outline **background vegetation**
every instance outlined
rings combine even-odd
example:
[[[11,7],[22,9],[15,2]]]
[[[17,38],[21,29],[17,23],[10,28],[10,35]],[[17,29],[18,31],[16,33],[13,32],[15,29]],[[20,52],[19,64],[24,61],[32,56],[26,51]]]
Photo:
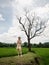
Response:
[[[49,42],[42,43],[40,42],[39,44],[33,43],[31,43],[31,47],[36,48],[49,48]],[[16,47],[16,43],[6,43],[0,42],[0,47]],[[22,47],[28,47],[28,43],[26,42],[25,41],[22,45]]]
[[[34,50],[38,57],[39,56],[40,56],[42,60],[44,65],[49,65],[49,42],[43,43],[40,42],[39,44],[31,44],[31,48],[33,52]],[[8,57],[11,56],[9,57],[18,55],[17,52],[16,47],[16,43],[12,44],[11,42],[11,44],[7,43],[8,44],[5,43],[1,43],[0,41],[0,58],[4,57]],[[28,53],[28,50],[27,45],[28,47],[27,42],[23,42],[25,43],[22,45],[23,50],[22,48],[22,53],[24,54]]]

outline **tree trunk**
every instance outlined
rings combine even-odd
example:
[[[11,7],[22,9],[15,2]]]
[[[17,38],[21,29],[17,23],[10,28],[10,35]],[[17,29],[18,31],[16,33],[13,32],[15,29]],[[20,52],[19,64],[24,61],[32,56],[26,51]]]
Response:
[[[31,52],[31,49],[30,38],[28,38],[28,51]]]

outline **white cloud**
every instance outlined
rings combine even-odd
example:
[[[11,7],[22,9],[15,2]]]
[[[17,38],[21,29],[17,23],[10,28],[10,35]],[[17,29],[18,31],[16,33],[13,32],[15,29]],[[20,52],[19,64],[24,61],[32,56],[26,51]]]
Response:
[[[13,2],[12,0],[13,13],[12,26],[13,27],[10,27],[7,33],[0,34],[0,41],[7,42],[16,42],[18,36],[21,36],[22,37],[22,41],[26,41],[26,37],[24,33],[22,32],[21,31],[19,27],[18,28],[19,24],[16,18],[16,16],[17,14],[22,15],[23,13],[23,9],[24,7],[28,7],[29,10],[29,8],[32,9],[34,12],[35,10],[35,13],[39,15],[41,17],[47,19],[49,16],[49,4],[47,4],[42,7],[41,6],[39,7],[34,7],[36,8],[33,7],[35,3],[33,0],[16,0]],[[41,42],[48,41],[49,37],[49,34],[48,34],[49,32],[48,28],[49,30],[49,27],[48,27],[47,27],[43,34],[45,34],[43,35],[39,37],[37,37],[30,41],[33,42],[38,42],[36,43]],[[2,15],[0,15],[1,20],[4,19]],[[47,39],[44,35],[45,35],[47,34],[48,36]],[[49,24],[47,25],[48,26],[49,26]],[[33,1],[33,2],[32,3],[32,1]]]
[[[5,20],[2,15],[1,13],[0,15],[0,21],[5,21]]]
[[[35,13],[41,17],[42,18],[48,18],[49,16],[49,4],[46,4],[46,5],[42,7],[38,7],[34,9]]]
[[[0,42],[4,42],[11,43],[17,42],[16,41],[17,38],[12,36],[8,33],[2,33],[4,34],[0,34]]]
[[[30,5],[31,5],[32,1],[33,0],[17,0],[19,5],[23,7]]]
[[[45,21],[49,17],[49,4],[47,4],[45,6],[42,7],[37,7],[33,9],[33,13],[35,11],[36,14],[39,15],[40,17],[45,18]],[[14,17],[14,19],[13,19],[13,27],[15,29],[15,32],[14,33],[17,31],[17,34],[16,35],[19,35],[20,34],[24,42],[27,39],[25,35],[23,32],[22,33],[20,33],[21,32],[20,29],[18,28],[18,25],[19,25],[18,21],[16,20],[16,17]],[[49,39],[49,37],[46,38],[44,35],[40,36],[40,37],[36,37],[36,38],[34,38],[33,40],[31,40],[31,42],[37,42],[38,43],[38,42],[45,42],[45,41],[49,41],[47,39]],[[16,10],[14,9],[15,10],[13,15],[15,16],[17,13],[22,15],[23,14],[23,8],[24,6],[22,6],[22,8],[21,9],[18,7],[18,11],[16,11],[17,9]],[[44,32],[45,36],[49,32],[48,30],[46,33]],[[19,3],[21,4],[20,6],[25,4],[22,4],[23,1]],[[16,5],[15,7],[17,7]],[[47,28],[46,28],[47,31]],[[49,27],[48,28],[49,29]],[[26,4],[26,3],[25,3]],[[28,5],[28,4],[27,4]],[[32,8],[32,7],[31,7]],[[13,30],[14,31],[14,30]],[[19,33],[19,34],[18,33]],[[48,34],[49,35],[49,34]],[[36,40],[35,40],[36,39]]]
[[[12,5],[13,0],[0,0],[0,8],[11,7]]]

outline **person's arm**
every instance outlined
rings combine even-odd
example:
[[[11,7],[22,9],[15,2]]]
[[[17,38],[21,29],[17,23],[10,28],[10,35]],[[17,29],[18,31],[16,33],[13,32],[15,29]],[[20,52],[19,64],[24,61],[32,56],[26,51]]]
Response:
[[[17,45],[19,43],[17,39]]]

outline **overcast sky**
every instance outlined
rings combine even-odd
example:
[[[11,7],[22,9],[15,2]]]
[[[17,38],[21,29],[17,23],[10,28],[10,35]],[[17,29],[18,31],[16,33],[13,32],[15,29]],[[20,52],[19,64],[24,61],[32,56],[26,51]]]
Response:
[[[16,15],[20,15],[18,16],[23,15],[23,11],[25,11],[22,9],[26,8],[30,10],[30,11],[33,10],[33,12],[34,12],[45,20],[47,20],[49,17],[49,0],[0,0],[0,42],[5,42],[12,43],[17,41],[17,37],[20,36],[21,36],[22,40],[22,42],[27,41],[25,34],[22,32],[21,31],[19,27],[19,24],[16,18]],[[47,27],[44,32],[43,32],[41,36],[37,37],[36,37],[30,41],[33,43],[45,42],[49,42],[49,22],[48,20]]]

